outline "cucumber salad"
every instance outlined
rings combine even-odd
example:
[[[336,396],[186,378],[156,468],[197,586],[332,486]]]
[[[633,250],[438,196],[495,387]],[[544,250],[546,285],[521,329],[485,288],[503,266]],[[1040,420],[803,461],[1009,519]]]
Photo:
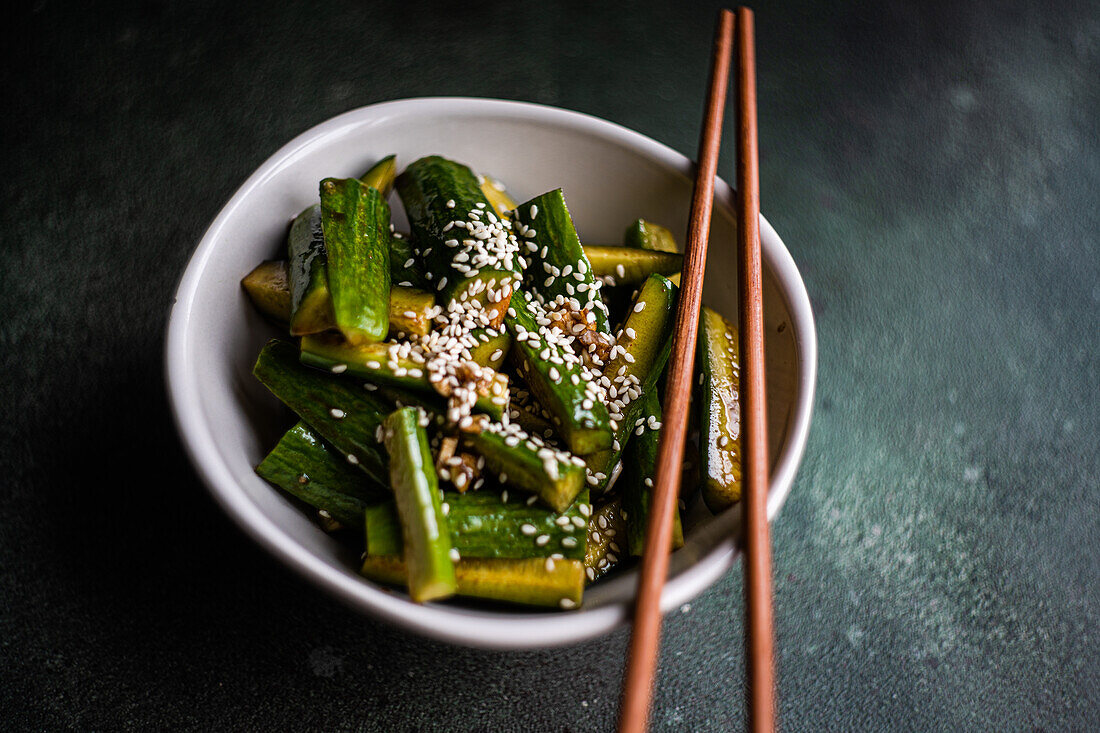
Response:
[[[286,331],[263,346],[252,372],[298,419],[255,469],[262,478],[314,509],[322,526],[364,549],[360,573],[375,582],[404,587],[416,603],[461,596],[567,609],[581,605],[585,587],[642,553],[661,422],[661,388],[671,340],[681,256],[669,230],[641,219],[630,224],[620,245],[582,245],[560,188],[518,205],[499,183],[443,156],[421,157],[399,173],[392,155],[358,178],[320,180],[318,202],[293,218],[282,258],[261,263],[242,282],[256,307]],[[693,436],[685,465],[684,500],[699,494],[709,511],[721,511],[741,498],[737,331],[724,317],[705,306],[701,314]],[[394,231],[389,203],[394,188],[409,221],[409,233]],[[679,515],[674,522],[673,549],[684,544]]]

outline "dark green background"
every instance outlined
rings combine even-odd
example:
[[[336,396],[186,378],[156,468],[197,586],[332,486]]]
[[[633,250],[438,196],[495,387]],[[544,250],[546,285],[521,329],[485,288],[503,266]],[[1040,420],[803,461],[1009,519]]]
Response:
[[[288,139],[334,114],[376,101],[423,95],[469,95],[529,100],[580,110],[630,126],[692,156],[699,124],[715,7],[629,4],[395,4],[228,2],[65,5],[41,0],[5,19],[3,58],[2,244],[0,311],[0,719],[15,729],[608,730],[614,722],[626,633],[569,649],[517,654],[470,651],[423,641],[367,619],[317,591],[256,548],[210,501],[177,444],[162,384],[162,337],[172,291],[194,245],[217,210],[249,173]],[[821,347],[815,418],[804,465],[774,530],[781,720],[785,730],[1084,730],[1100,726],[1100,457],[1100,244],[1100,12],[1093,3],[902,3],[762,3],[757,9],[763,210],[789,246],[813,298]],[[723,730],[742,723],[741,582],[736,570],[666,621],[654,729]]]

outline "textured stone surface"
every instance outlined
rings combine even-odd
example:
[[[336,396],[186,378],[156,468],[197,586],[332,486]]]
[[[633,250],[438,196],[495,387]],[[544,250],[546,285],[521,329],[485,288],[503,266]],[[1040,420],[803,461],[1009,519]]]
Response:
[[[305,584],[259,550],[226,520],[198,484],[170,425],[162,382],[162,337],[171,290],[206,223],[250,171],[289,138],[333,114],[383,99],[444,94],[524,99],[579,109],[635,128],[691,155],[695,148],[714,7],[542,5],[535,9],[477,4],[438,9],[413,3],[133,3],[96,11],[41,0],[9,17],[3,53],[3,263],[0,267],[0,463],[0,704],[6,728],[35,729],[607,730],[613,726],[626,635],[564,650],[511,654],[455,649],[411,637],[356,614]],[[806,461],[775,529],[781,718],[785,729],[1096,729],[1100,724],[1100,457],[1100,357],[1100,13],[1089,3],[912,3],[886,2],[768,4],[757,8],[763,208],[799,263],[815,304],[821,345],[819,396]],[[742,721],[741,584],[735,571],[666,622],[655,730],[725,730]]]

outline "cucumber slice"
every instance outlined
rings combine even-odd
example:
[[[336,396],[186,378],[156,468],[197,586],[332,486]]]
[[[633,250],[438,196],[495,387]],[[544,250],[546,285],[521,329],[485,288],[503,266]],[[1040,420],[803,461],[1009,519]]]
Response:
[[[402,334],[427,335],[432,327],[432,319],[435,303],[435,299],[432,293],[414,288],[394,286],[390,292],[388,305],[389,315],[389,324],[391,333]]]
[[[289,287],[288,262],[283,260],[261,262],[242,282],[249,296],[260,311],[284,325],[289,322],[291,310],[291,296]],[[431,331],[432,321],[431,317],[435,299],[431,293],[415,288],[395,286],[391,289],[388,307],[391,334],[401,333],[423,335]]]
[[[364,174],[359,180],[366,185],[378,190],[381,195],[382,199],[387,199],[392,192],[396,176],[396,156],[392,154],[383,158]]]
[[[471,359],[476,363],[498,371],[507,357],[513,342],[512,336],[504,329],[499,330],[485,327],[473,330],[473,335],[478,340],[478,345],[470,349]]]
[[[499,559],[460,559],[455,568],[457,595],[527,605],[572,609],[580,605],[583,595],[585,574],[583,562],[576,560],[556,560],[551,564],[542,559]],[[361,574],[374,581],[399,586],[405,585],[406,569],[405,562],[398,556],[367,556],[361,568]]]
[[[388,461],[378,442],[376,433],[390,409],[386,402],[373,396],[353,382],[325,374],[300,363],[298,350],[292,343],[272,339],[262,349],[253,368],[253,373],[263,385],[344,455],[348,462],[358,466],[378,484],[384,487],[388,473]]]
[[[289,323],[291,311],[291,300],[287,262],[283,260],[263,261],[242,279],[242,285],[253,303],[263,314],[282,324]]]
[[[624,556],[620,546],[626,534],[626,524],[623,517],[620,499],[617,498],[594,507],[587,529],[587,543],[585,559],[585,572],[589,582],[598,580],[620,564]]]
[[[333,334],[317,334],[301,338],[300,360],[306,365],[335,373],[347,373],[380,385],[389,385],[421,394],[440,401],[442,397],[433,384],[422,357],[418,357],[416,351],[412,351],[406,356],[400,356],[402,344],[395,342],[369,344],[354,346]],[[501,419],[508,403],[508,378],[504,373],[494,372],[485,395],[478,397],[474,409],[497,420]]]
[[[336,326],[348,341],[354,344],[378,342],[385,338],[389,329],[390,255],[390,209],[378,190],[356,179],[342,179],[326,178],[320,183],[321,221],[327,258],[326,272]]]
[[[290,330],[291,335],[297,336],[320,332],[335,327],[335,316],[333,312],[327,277],[327,253],[325,247],[320,204],[316,204],[303,211],[292,222],[287,244],[291,303]]]
[[[736,327],[712,309],[704,306],[702,310],[698,342],[701,373],[700,445],[703,479],[702,492],[705,503],[712,512],[722,511],[739,500],[742,492],[738,348],[738,335]]]
[[[255,469],[261,477],[299,499],[328,514],[343,526],[358,530],[362,525],[364,513],[371,505],[384,500],[389,492],[345,460],[339,452],[325,444],[319,435],[303,422],[299,422],[285,434],[276,446]]]
[[[529,505],[519,496],[506,501],[494,491],[482,490],[465,493],[446,491],[442,500],[451,534],[451,542],[463,558],[546,558],[552,555],[571,560],[584,560],[586,549],[587,514],[591,513],[586,491],[564,512],[559,513],[537,505]],[[367,544],[367,554],[402,556],[403,546],[398,515],[393,501],[384,501],[365,509]]]
[[[571,218],[561,189],[556,189],[532,199],[516,208],[513,218],[513,228],[522,245],[521,251],[529,261],[524,276],[526,288],[535,293],[542,302],[548,303],[559,297],[570,300],[576,309],[582,308],[594,313],[596,329],[602,333],[609,332],[608,311],[600,295],[601,282],[596,280]]]
[[[438,483],[425,430],[419,425],[420,413],[414,408],[402,408],[393,412],[384,422],[384,442],[390,457],[390,482],[401,524],[408,588],[412,600],[419,603],[448,597],[454,594],[456,587],[453,550],[448,522],[442,508]]]
[[[478,430],[460,432],[464,443],[483,458],[487,469],[501,477],[501,483],[535,494],[546,504],[559,512],[567,512],[584,488],[585,464],[581,459],[547,445],[541,438],[527,434],[519,425],[485,420]],[[382,395],[401,406],[412,405],[432,413],[436,409],[419,394],[392,388],[383,388]]]
[[[413,162],[397,179],[397,189],[408,216],[417,253],[425,262],[425,276],[432,284],[442,303],[475,299],[494,314],[491,325],[499,326],[519,277],[518,241],[504,225],[482,191],[476,177],[467,166],[437,156],[429,156]]]
[[[627,544],[631,555],[640,556],[644,553],[645,538],[649,517],[660,436],[660,428],[653,429],[650,424],[659,424],[661,417],[661,406],[657,391],[653,389],[644,396],[640,416],[641,423],[635,427],[635,433],[625,451],[622,502],[627,528]],[[671,549],[675,550],[683,546],[683,535],[678,506],[674,504]]]
[[[510,397],[509,421],[518,425],[525,432],[556,445],[558,435],[550,419],[537,404],[517,403],[514,397]],[[517,391],[513,390],[510,394],[515,395]]]
[[[289,273],[291,300],[290,330],[292,335],[298,336],[325,331],[337,326],[328,280],[327,249],[325,244],[321,205],[315,204],[305,210],[293,221],[288,239]],[[396,167],[394,156],[389,156],[374,166],[361,179],[365,184],[379,190],[383,201],[392,189]]]
[[[617,339],[617,344],[623,349],[604,367],[604,374],[612,383],[615,393],[609,393],[611,416],[616,422],[614,441],[609,449],[585,457],[590,476],[588,482],[594,493],[598,494],[606,489],[619,458],[632,433],[642,405],[641,397],[653,389],[657,379],[663,371],[670,351],[673,325],[673,313],[677,290],[669,280],[659,275],[651,275],[641,289]]]
[[[512,212],[516,209],[517,204],[507,191],[502,183],[493,177],[482,175],[479,179],[481,191],[500,217],[504,219],[510,219]]]
[[[626,247],[645,250],[675,253],[679,251],[676,241],[670,230],[657,224],[641,219],[637,219],[625,230],[623,242]]]
[[[584,250],[591,265],[594,276],[600,278],[609,285],[620,286],[632,286],[643,282],[652,274],[670,275],[679,272],[682,268],[682,255],[674,253],[653,251],[623,247],[599,245],[585,245]]]
[[[530,387],[537,400],[553,417],[554,422],[570,451],[578,455],[585,455],[609,448],[613,443],[607,407],[602,403],[596,387],[583,379],[580,360],[568,347],[558,343],[549,343],[540,336],[536,316],[539,309],[527,292],[521,291],[515,299],[506,319],[506,324],[514,339],[512,357],[517,363],[517,369]]]
[[[507,483],[534,493],[557,512],[565,512],[585,487],[585,466],[583,460],[547,446],[541,439],[528,435],[516,424],[487,423],[481,432],[464,434],[464,439],[484,458],[487,467],[499,475],[507,477]]]

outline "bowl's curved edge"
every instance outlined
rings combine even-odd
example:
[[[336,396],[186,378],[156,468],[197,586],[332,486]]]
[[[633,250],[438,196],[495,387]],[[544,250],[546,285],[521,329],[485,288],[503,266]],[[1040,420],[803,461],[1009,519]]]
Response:
[[[640,133],[587,114],[524,102],[460,97],[429,97],[384,102],[351,110],[306,130],[276,151],[239,187],[205,232],[181,276],[172,301],[164,343],[166,386],[173,419],[188,457],[215,500],[249,536],[296,571],[353,606],[365,606],[389,623],[443,641],[484,648],[511,649],[541,648],[574,644],[608,633],[627,621],[630,608],[626,601],[568,613],[488,614],[449,606],[417,605],[384,591],[349,572],[337,570],[303,548],[244,495],[227,492],[222,487],[237,485],[218,455],[213,436],[202,422],[198,402],[199,386],[185,368],[190,312],[203,269],[211,256],[218,232],[244,197],[278,169],[281,161],[349,125],[362,124],[363,118],[402,108],[448,106],[459,112],[505,112],[512,117],[531,117],[559,122],[636,149],[690,176],[694,165],[684,155]],[[800,398],[794,406],[790,423],[791,438],[776,464],[769,489],[768,516],[774,518],[788,495],[808,437],[816,379],[817,345],[809,297],[792,257],[771,225],[761,215],[761,239],[763,256],[780,281],[789,286],[784,296],[797,328],[795,334],[800,370]],[[740,519],[728,509],[729,537],[668,583],[660,601],[664,613],[698,595],[732,565],[737,555],[734,537]],[[720,178],[715,193],[728,206],[733,208],[733,190]],[[456,612],[467,618],[463,634],[453,622]],[[531,634],[530,621],[538,620],[539,634]]]

